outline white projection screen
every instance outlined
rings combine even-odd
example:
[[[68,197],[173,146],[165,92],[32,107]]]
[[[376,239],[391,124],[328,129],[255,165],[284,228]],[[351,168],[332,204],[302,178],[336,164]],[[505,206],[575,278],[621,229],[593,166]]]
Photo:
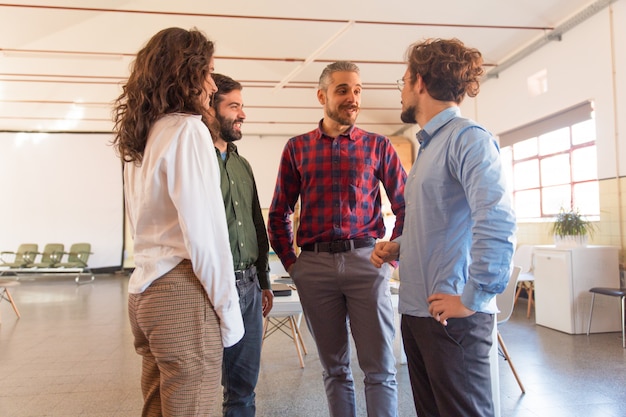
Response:
[[[0,178],[2,182],[0,197],[0,251],[15,251],[21,243],[38,243],[40,252],[46,243],[64,243],[67,252],[72,243],[91,242],[93,254],[89,257],[89,267],[97,269],[121,268],[123,247],[124,215],[122,175],[121,163],[110,143],[112,134],[18,133],[0,133]]]

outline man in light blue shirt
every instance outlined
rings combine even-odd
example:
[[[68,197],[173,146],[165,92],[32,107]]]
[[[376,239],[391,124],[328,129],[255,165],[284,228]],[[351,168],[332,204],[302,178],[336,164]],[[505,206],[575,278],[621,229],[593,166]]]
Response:
[[[465,47],[460,41],[435,39],[413,44],[407,51],[408,66],[403,78],[397,82],[402,92],[402,120],[406,123],[417,123],[423,128],[417,135],[420,146],[418,156],[409,174],[405,188],[406,215],[403,235],[390,242],[378,242],[370,260],[377,266],[400,258],[400,308],[403,341],[408,360],[409,372],[417,414],[421,416],[464,416],[488,417],[494,415],[491,388],[489,353],[492,343],[496,295],[504,290],[508,282],[514,245],[515,220],[496,141],[490,133],[474,122],[461,116],[459,106],[465,95],[476,96],[479,90],[479,78],[483,74],[481,53],[477,50]]]

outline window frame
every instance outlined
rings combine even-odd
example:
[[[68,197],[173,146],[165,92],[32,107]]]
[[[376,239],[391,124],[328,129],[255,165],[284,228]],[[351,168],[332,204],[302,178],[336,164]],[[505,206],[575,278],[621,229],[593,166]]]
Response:
[[[588,101],[572,107],[554,115],[539,120],[535,122],[501,134],[499,136],[502,149],[510,147],[507,154],[511,159],[506,161],[514,205],[517,206],[517,200],[516,195],[521,192],[538,191],[538,211],[539,217],[523,217],[519,220],[532,222],[539,221],[553,220],[557,214],[552,212],[546,213],[544,209],[544,193],[546,188],[570,185],[570,207],[563,208],[578,210],[575,206],[576,196],[575,191],[577,186],[581,184],[599,183],[597,173],[594,179],[574,180],[573,153],[581,149],[594,147],[597,155],[597,136],[588,142],[573,144],[573,126],[591,119],[594,120],[593,103]],[[567,155],[569,166],[569,183],[544,185],[542,177],[542,161],[560,155]],[[569,142],[569,148],[546,154],[541,154],[539,136],[567,127]],[[518,190],[515,187],[515,168],[517,164],[530,162],[530,161],[537,160],[538,185]],[[534,138],[537,140],[537,150],[536,154],[516,160],[514,146],[517,143]],[[586,217],[592,219],[599,219],[599,213],[592,213],[580,212]],[[599,195],[597,195],[598,202],[597,206],[599,209]]]

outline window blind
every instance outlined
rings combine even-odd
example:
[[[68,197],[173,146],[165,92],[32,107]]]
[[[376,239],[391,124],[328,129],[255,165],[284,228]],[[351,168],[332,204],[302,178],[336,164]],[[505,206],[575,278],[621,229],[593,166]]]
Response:
[[[592,116],[593,104],[590,100],[579,104],[552,115],[543,118],[523,126],[499,134],[500,146],[501,148],[512,145],[518,142],[531,138],[568,126],[590,119]]]

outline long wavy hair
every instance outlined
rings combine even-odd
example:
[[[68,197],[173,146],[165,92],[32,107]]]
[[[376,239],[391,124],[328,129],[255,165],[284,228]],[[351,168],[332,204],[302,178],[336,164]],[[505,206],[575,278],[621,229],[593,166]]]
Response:
[[[204,91],[204,83],[210,72],[210,63],[214,53],[214,45],[203,33],[196,29],[167,28],[154,35],[138,53],[131,67],[131,73],[127,82],[123,87],[123,92],[115,101],[113,110],[114,128],[113,145],[121,159],[126,162],[141,163],[150,129],[157,119],[166,114],[179,112],[200,115],[207,127],[213,118],[206,103],[210,92]]]
[[[474,97],[479,93],[480,85],[480,77],[484,74],[482,54],[476,49],[466,47],[459,39],[428,39],[412,44],[407,50],[406,57],[411,75],[411,83],[415,83],[418,73],[422,78],[428,92],[433,98],[442,101],[452,101],[460,105],[465,95]]]

